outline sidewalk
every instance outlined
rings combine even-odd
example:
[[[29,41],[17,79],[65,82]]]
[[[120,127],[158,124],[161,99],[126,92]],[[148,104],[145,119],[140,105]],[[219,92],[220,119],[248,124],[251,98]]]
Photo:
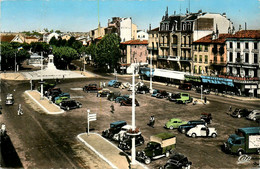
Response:
[[[88,133],[82,133],[77,136],[78,139],[82,142],[89,148],[93,151],[101,158],[108,163],[111,167],[111,168],[126,169],[130,168],[131,157],[130,157],[123,152],[123,151],[118,148],[113,144],[104,138],[100,135],[96,133],[89,133],[89,135],[86,134]],[[137,161],[136,160],[137,164],[136,169],[147,169],[147,167]]]
[[[40,93],[36,90],[28,90],[24,92],[31,98],[29,99],[31,99],[37,104],[48,114],[59,114],[64,113],[64,110],[61,110],[58,106],[53,103],[50,103],[48,99],[45,96],[43,100],[40,100]]]

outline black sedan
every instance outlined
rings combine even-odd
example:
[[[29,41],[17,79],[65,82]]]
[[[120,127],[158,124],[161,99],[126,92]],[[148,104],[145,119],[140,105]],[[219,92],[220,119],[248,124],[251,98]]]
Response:
[[[59,104],[59,105],[61,109],[68,110],[79,108],[83,107],[81,106],[83,105],[79,102],[74,100],[65,100],[63,101]]]
[[[188,158],[181,154],[174,154],[174,155],[170,157],[170,158],[167,162],[163,167],[159,167],[162,169],[174,169],[189,168],[192,164],[192,162],[188,161]]]
[[[132,147],[132,141],[131,137],[126,137],[124,140],[119,143],[118,147],[123,150],[130,150]],[[137,135],[139,136],[136,136],[135,140],[135,144],[136,146],[140,146],[140,145],[144,144],[144,139],[142,135]]]

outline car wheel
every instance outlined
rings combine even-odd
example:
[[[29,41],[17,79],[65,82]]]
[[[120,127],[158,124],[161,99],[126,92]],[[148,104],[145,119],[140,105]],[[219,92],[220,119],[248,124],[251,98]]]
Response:
[[[182,129],[181,132],[182,133],[184,134],[186,131],[185,129]]]
[[[238,115],[238,118],[241,118],[241,115]]]
[[[150,164],[151,163],[151,159],[149,157],[144,160],[145,164]]]
[[[81,105],[77,106],[80,108],[83,106]]]
[[[194,133],[193,132],[191,136],[194,138],[196,138],[196,134]]]
[[[214,138],[218,135],[215,133],[214,133],[212,134],[212,138]]]
[[[144,144],[144,141],[142,139],[139,143],[140,145]]]
[[[170,152],[168,150],[165,155],[167,157],[169,157],[170,156]]]
[[[70,110],[70,109],[67,105],[66,110]]]
[[[244,151],[243,153],[243,150],[239,150],[237,154],[240,156],[243,155]]]
[[[256,117],[255,118],[254,116],[253,121],[256,121]]]
[[[172,126],[170,126],[169,129],[173,130],[175,128]]]

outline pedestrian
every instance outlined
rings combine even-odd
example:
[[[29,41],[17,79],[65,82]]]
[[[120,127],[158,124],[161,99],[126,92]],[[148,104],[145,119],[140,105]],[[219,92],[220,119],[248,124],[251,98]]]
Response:
[[[111,109],[111,113],[114,113],[115,109],[114,108],[113,102],[110,107]]]
[[[104,81],[103,86],[105,89],[106,84]]]
[[[153,115],[150,117],[150,122],[148,124],[149,126],[154,128],[155,119]]]
[[[206,135],[208,138],[209,134],[209,129],[210,128],[206,127]]]
[[[232,112],[232,106],[229,107],[229,112]]]
[[[205,105],[207,103],[207,99],[205,95],[204,100]]]
[[[18,109],[18,115],[22,115],[23,113],[22,109],[21,104],[19,104]]]

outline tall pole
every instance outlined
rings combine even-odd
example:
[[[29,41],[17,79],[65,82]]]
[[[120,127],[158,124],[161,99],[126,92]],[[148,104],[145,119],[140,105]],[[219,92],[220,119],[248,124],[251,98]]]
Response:
[[[82,58],[84,58],[83,62],[84,66],[83,65],[84,69],[84,73],[85,71],[85,57],[86,55],[84,53],[84,57]]]
[[[203,85],[201,85],[201,101],[202,99],[202,95],[203,89]]]
[[[152,94],[152,55],[150,55],[150,91]]]
[[[16,54],[17,52],[15,50],[15,74],[16,72]]]
[[[134,67],[132,78],[132,84],[133,88],[132,89],[132,129],[134,132],[135,128],[135,69]],[[134,165],[136,164],[136,156],[135,141],[135,136],[133,136],[132,139],[132,143],[131,158],[131,164]]]
[[[39,99],[43,100],[43,74],[42,76],[43,68],[43,54],[41,51],[41,98]]]

